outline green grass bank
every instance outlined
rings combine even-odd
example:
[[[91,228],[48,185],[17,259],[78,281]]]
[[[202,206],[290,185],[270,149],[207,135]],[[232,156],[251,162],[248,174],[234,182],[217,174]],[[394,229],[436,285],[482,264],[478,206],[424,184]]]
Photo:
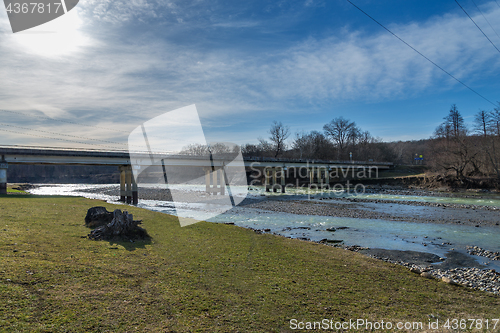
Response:
[[[420,277],[400,266],[389,264],[337,248],[255,232],[234,226],[202,222],[181,229],[175,217],[131,207],[75,197],[49,197],[13,194],[0,196],[0,332],[291,332],[290,320],[318,321],[326,318],[338,321],[362,318],[375,321],[420,321],[427,325],[430,314],[438,319],[499,318],[500,297]],[[125,209],[134,214],[134,219],[143,219],[143,226],[152,237],[152,241],[114,243],[105,241],[95,242],[84,237],[90,232],[83,224],[88,207],[104,205],[108,210]]]

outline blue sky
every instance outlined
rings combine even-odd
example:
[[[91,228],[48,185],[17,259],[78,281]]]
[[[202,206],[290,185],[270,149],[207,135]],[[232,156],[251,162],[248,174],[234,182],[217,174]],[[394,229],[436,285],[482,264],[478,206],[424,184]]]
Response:
[[[322,130],[323,125],[339,115],[349,118],[376,137],[390,141],[428,138],[454,103],[469,123],[478,109],[491,110],[494,106],[455,81],[375,23],[345,0],[258,1],[174,0],[165,1],[131,0],[81,0],[74,10],[56,20],[24,32],[12,34],[5,10],[0,10],[0,108],[12,112],[1,112],[0,137],[1,144],[32,144],[50,146],[84,146],[65,139],[115,147],[110,142],[126,143],[127,134],[143,122],[169,111],[196,103],[209,141],[256,142],[258,137],[266,137],[272,120],[279,120],[290,127],[292,132]],[[500,100],[500,54],[453,0],[439,1],[351,0],[358,6],[444,69],[494,103]],[[458,0],[496,46],[500,49],[500,0]],[[62,140],[32,136],[58,137]]]

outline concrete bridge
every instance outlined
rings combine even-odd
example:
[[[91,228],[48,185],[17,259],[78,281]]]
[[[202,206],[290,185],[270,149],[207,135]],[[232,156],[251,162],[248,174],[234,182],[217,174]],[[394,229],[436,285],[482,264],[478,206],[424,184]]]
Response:
[[[6,193],[7,174],[8,164],[55,165],[90,165],[117,166],[120,173],[120,200],[129,203],[138,204],[138,190],[136,180],[133,175],[132,165],[136,168],[146,167],[152,164],[154,157],[151,152],[139,153],[134,152],[132,160],[128,151],[77,150],[73,149],[33,147],[35,148],[5,146],[0,148],[0,194]],[[248,174],[260,174],[253,180],[265,185],[267,191],[285,191],[285,179],[292,177],[308,178],[309,184],[318,184],[322,186],[329,184],[334,178],[361,172],[367,173],[372,177],[374,171],[378,177],[378,170],[386,170],[393,167],[392,163],[363,162],[359,161],[334,161],[262,158],[246,158],[232,165],[244,167]],[[187,155],[169,155],[160,159],[165,175],[165,167],[188,167],[203,168],[205,172],[206,192],[214,194],[224,194],[225,187],[228,185],[226,173],[228,164],[226,157],[215,154],[208,159],[207,157]]]

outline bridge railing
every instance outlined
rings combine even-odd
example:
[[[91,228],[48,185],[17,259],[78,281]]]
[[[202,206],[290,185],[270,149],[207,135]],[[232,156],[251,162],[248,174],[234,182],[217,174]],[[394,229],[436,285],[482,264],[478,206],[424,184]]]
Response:
[[[244,156],[244,161],[267,162],[282,162],[286,163],[287,162],[321,164],[348,164],[371,165],[382,165],[391,166],[394,164],[391,162],[376,162],[364,161],[332,160],[308,159],[299,159],[283,158],[261,157]]]

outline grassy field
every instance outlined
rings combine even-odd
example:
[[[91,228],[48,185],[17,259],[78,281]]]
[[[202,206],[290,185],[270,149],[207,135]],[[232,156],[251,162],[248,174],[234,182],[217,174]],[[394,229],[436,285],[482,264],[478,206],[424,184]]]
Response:
[[[318,321],[325,318],[341,321],[362,318],[374,321],[422,321],[425,329],[430,317],[439,319],[500,318],[500,297],[423,278],[399,266],[385,263],[348,251],[307,242],[254,232],[234,226],[203,222],[182,228],[174,217],[133,207],[119,206],[77,197],[48,197],[10,194],[0,197],[0,332],[290,332],[290,320]],[[96,242],[85,238],[89,231],[84,225],[84,217],[88,208],[99,205],[106,206],[110,210],[127,208],[152,236],[152,241],[116,243],[103,241]]]

